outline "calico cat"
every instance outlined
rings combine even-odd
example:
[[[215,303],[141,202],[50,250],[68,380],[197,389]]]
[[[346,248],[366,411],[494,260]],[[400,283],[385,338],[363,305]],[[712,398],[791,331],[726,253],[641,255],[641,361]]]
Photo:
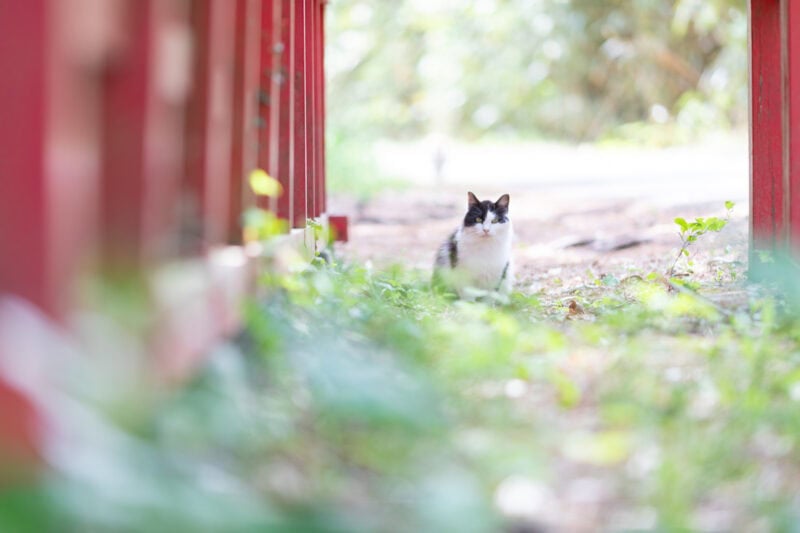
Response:
[[[447,286],[455,290],[462,298],[481,291],[498,291],[507,295],[513,286],[513,266],[511,252],[513,233],[512,224],[508,216],[510,196],[504,193],[496,202],[479,200],[473,193],[468,192],[468,209],[462,224],[440,247],[436,256],[434,271],[434,284]]]

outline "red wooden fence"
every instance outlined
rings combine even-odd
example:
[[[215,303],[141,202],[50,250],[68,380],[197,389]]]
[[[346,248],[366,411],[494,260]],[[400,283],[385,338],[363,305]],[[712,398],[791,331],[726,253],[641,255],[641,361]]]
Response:
[[[0,163],[0,255],[5,259],[0,270],[0,292],[21,296],[57,318],[68,312],[75,279],[88,264],[154,265],[180,257],[199,256],[217,246],[242,242],[241,212],[257,202],[246,183],[248,173],[261,166],[282,182],[286,193],[271,207],[298,228],[324,213],[324,124],[322,22],[324,2],[317,0],[35,0],[20,2],[3,0],[0,4],[0,67],[0,146],[4,147]]]
[[[247,174],[258,165],[280,180],[286,192],[279,200],[262,204],[289,220],[293,228],[304,228],[307,219],[325,214],[323,30],[323,0],[0,0],[0,305],[10,297],[28,302],[56,321],[65,321],[73,308],[79,279],[108,271],[121,271],[161,280],[149,284],[158,320],[153,332],[153,349],[164,356],[166,371],[182,374],[213,341],[236,326],[238,297],[248,288],[248,256],[241,244],[240,212],[258,202],[247,186]],[[751,0],[752,183],[751,228],[755,247],[772,249],[792,243],[800,250],[800,4],[793,0]],[[0,408],[6,429],[0,450],[25,450],[35,432],[18,393],[0,381]],[[182,283],[170,284],[174,277],[152,274],[164,269],[181,272]],[[0,339],[0,359],[29,355],[2,352],[5,339]],[[6,444],[18,437],[19,447]]]
[[[31,303],[53,322],[67,324],[76,307],[81,279],[138,278],[153,309],[149,343],[163,372],[182,376],[214,342],[237,327],[239,301],[251,285],[253,263],[242,241],[241,213],[259,202],[286,218],[294,230],[303,232],[308,218],[325,217],[324,141],[323,0],[0,0],[0,304],[13,300]],[[282,183],[285,194],[273,202],[258,200],[250,189],[247,175],[260,166]],[[30,428],[25,409],[17,408],[19,397],[0,377],[0,412],[18,417],[4,422],[5,428]],[[1,351],[14,343],[0,337],[0,362],[26,355]],[[31,434],[20,429],[20,442],[29,442]]]
[[[751,236],[754,249],[778,250],[790,247],[796,251],[800,249],[800,3],[793,0],[750,0],[751,102]]]

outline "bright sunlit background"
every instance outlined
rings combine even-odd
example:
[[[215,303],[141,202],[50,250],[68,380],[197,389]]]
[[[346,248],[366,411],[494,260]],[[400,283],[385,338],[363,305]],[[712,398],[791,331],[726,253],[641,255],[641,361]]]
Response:
[[[591,180],[648,179],[646,169],[657,171],[651,182],[667,179],[713,180],[722,193],[746,201],[747,21],[745,0],[660,0],[645,2],[581,0],[333,0],[329,5],[327,40],[329,174],[331,190],[369,197],[385,187],[411,183],[467,185],[501,181],[518,187]],[[655,154],[677,147],[666,158],[675,165],[665,167]],[[629,169],[633,150],[645,159]],[[621,167],[622,176],[607,176],[610,167]],[[582,146],[581,153],[564,148]]]

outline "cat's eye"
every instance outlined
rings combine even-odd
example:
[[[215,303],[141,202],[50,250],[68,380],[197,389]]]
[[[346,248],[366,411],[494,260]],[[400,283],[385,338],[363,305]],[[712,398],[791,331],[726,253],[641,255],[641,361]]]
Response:
[[[499,221],[500,220],[496,218],[492,220],[492,224],[497,224]]]
[[[480,218],[480,217],[476,219],[477,224],[478,223],[482,223],[483,222],[483,218]]]

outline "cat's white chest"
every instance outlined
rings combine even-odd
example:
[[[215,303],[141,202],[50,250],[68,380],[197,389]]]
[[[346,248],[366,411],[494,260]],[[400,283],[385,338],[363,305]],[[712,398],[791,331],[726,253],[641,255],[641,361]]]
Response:
[[[487,290],[497,290],[505,275],[510,276],[509,270],[511,259],[512,230],[510,221],[502,232],[487,238],[482,236],[472,235],[462,232],[458,235],[458,267],[467,277],[470,284],[477,288]]]

